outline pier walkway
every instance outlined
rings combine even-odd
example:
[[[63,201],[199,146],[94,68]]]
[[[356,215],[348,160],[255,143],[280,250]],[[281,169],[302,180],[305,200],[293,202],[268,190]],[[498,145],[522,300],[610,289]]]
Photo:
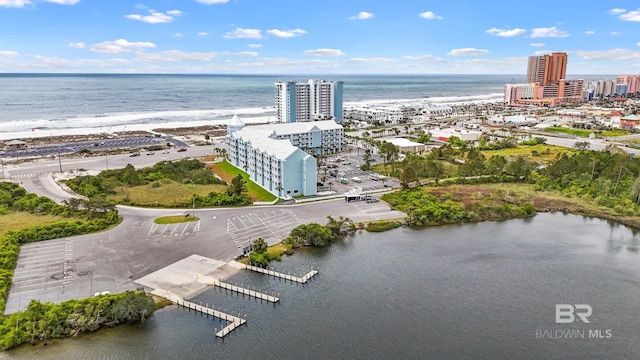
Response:
[[[246,319],[241,318],[236,316],[230,315],[223,312],[206,307],[189,301],[176,299],[176,304],[178,305],[194,311],[209,315],[227,321],[227,326],[224,327],[219,331],[216,334],[217,337],[222,338],[238,327],[246,323]]]
[[[250,265],[246,265],[245,269],[248,270],[287,280],[303,284],[307,282],[309,279],[318,274],[318,270],[312,270],[303,276],[302,277],[298,277],[294,275],[286,274],[272,270],[262,268]]]
[[[236,292],[253,297],[261,300],[265,300],[269,302],[276,303],[279,301],[279,298],[274,296],[269,295],[259,292],[219,281],[214,281],[208,284],[210,285],[215,286],[228,290]]]

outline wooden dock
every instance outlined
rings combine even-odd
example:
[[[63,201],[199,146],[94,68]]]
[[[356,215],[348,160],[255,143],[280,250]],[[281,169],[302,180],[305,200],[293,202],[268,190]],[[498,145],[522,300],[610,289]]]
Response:
[[[277,303],[279,300],[279,298],[274,296],[269,295],[259,292],[219,281],[215,281],[212,283],[210,285],[219,287],[228,290],[240,293],[252,297],[274,303]]]
[[[312,270],[303,276],[302,277],[298,277],[294,275],[286,274],[272,270],[262,268],[250,265],[246,265],[245,269],[248,270],[272,276],[286,280],[303,284],[305,283],[314,276],[318,274],[318,270]]]
[[[238,327],[246,323],[246,319],[227,314],[223,312],[216,310],[212,309],[208,307],[184,300],[176,300],[176,304],[185,308],[189,309],[189,311],[194,310],[194,312],[198,312],[212,316],[227,321],[227,326],[223,328],[215,334],[216,336],[222,338]]]

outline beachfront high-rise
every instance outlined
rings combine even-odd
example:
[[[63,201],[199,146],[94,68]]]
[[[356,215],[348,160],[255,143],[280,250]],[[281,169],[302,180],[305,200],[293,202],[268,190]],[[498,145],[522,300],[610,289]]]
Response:
[[[275,83],[276,89],[276,100],[277,118],[279,122],[301,122],[321,120],[333,120],[337,122],[342,122],[343,116],[343,81],[333,81],[315,80],[311,79],[307,82],[279,82]]]
[[[555,52],[550,55],[534,56],[529,57],[526,77],[527,83],[523,84],[509,84],[505,85],[505,103],[513,105],[525,105],[554,106],[561,103],[580,102],[582,99],[583,80],[566,80],[567,57],[566,53]]]
[[[567,54],[565,53],[554,52],[550,55],[534,56],[530,56],[528,61],[527,76],[526,81],[529,83],[536,83],[537,85],[544,86],[550,83],[556,83],[566,78]]]

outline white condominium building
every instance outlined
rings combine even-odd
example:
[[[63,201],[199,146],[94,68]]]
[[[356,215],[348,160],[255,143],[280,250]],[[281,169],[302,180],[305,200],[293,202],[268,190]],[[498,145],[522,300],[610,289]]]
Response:
[[[312,79],[305,83],[299,82],[279,82],[275,83],[276,89],[276,101],[277,117],[279,122],[287,123],[294,122],[304,122],[325,119],[330,119],[340,122],[342,121],[343,95],[343,81],[326,81],[322,80],[318,81]]]
[[[325,154],[341,151],[344,134],[342,126],[331,120],[305,123],[277,124],[247,126],[235,115],[227,126],[226,142],[228,146],[229,163],[246,172],[254,182],[273,194],[277,196],[316,195],[317,170],[316,159],[308,153]]]

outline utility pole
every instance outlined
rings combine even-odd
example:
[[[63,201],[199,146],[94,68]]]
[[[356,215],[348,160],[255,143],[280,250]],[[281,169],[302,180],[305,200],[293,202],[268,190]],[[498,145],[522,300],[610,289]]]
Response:
[[[61,155],[59,151],[58,153],[59,167],[60,173],[62,173],[61,157]]]
[[[196,199],[194,195],[193,199],[192,212],[192,218],[195,218],[195,199]]]

